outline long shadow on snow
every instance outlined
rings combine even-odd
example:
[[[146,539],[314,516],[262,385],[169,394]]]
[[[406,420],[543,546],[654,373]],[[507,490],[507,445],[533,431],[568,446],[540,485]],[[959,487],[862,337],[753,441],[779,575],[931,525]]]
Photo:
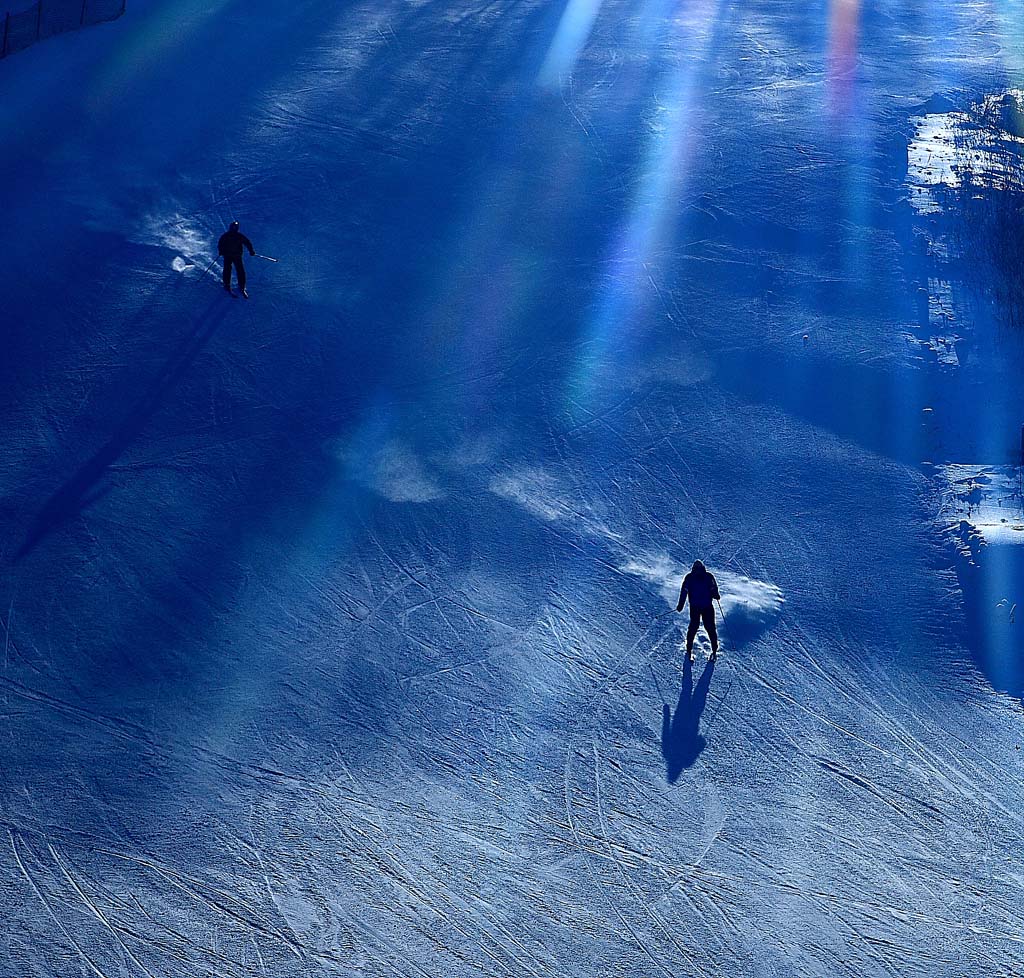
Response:
[[[666,766],[666,774],[668,783],[673,784],[679,779],[683,770],[691,768],[706,745],[706,738],[700,734],[700,721],[706,707],[708,694],[715,667],[715,661],[708,661],[695,690],[693,684],[693,673],[692,664],[688,656],[684,658],[683,682],[674,716],[668,703],[663,705],[661,747]]]
[[[105,494],[108,489],[98,485],[110,466],[116,462],[158,410],[165,397],[180,380],[214,334],[229,308],[222,297],[218,296],[199,315],[187,335],[183,337],[152,383],[130,410],[127,416],[108,441],[53,494],[32,522],[24,542],[14,557],[15,563],[27,555],[52,531],[75,517]]]

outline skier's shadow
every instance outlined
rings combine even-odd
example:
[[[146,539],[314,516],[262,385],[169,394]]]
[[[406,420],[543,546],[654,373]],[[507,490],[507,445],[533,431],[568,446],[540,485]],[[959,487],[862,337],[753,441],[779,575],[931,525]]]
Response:
[[[687,655],[684,659],[683,681],[674,716],[668,703],[663,705],[661,746],[666,765],[667,779],[670,784],[674,784],[685,769],[691,768],[706,745],[706,740],[700,733],[700,721],[706,707],[709,690],[715,667],[714,660],[708,662],[695,689],[693,685],[693,667]]]
[[[211,338],[228,310],[221,298],[209,305],[193,324],[191,330],[182,339],[153,381],[128,411],[125,418],[106,443],[51,496],[32,522],[23,544],[14,557],[15,563],[32,551],[40,541],[56,528],[72,519],[104,495],[110,489],[100,484],[109,469],[131,444],[158,410],[165,397],[180,380]]]

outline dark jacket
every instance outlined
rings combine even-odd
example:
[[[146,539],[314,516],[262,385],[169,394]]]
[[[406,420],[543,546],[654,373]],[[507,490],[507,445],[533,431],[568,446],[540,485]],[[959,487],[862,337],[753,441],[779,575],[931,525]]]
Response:
[[[711,607],[713,600],[720,599],[718,584],[713,574],[708,571],[701,562],[697,561],[682,582],[677,610],[682,610],[685,601],[689,596],[691,611]]]
[[[249,239],[239,231],[229,230],[220,237],[218,244],[218,254],[228,258],[241,258],[244,247],[248,249],[251,255],[255,255],[254,247]]]

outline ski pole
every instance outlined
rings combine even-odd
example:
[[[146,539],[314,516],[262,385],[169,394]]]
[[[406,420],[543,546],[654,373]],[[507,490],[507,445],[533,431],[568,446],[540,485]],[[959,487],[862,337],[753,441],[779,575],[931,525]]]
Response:
[[[220,256],[216,256],[206,267],[202,273],[201,278],[205,277],[211,270],[218,261]]]
[[[661,689],[660,684],[654,671],[652,666],[649,661],[648,664],[652,677],[653,678],[660,697],[664,705],[667,705],[664,695]]]
[[[267,256],[260,254],[258,254],[253,257],[258,257],[265,260],[276,263],[278,262],[278,259]]]
[[[716,599],[719,607],[719,611],[722,617],[723,623],[726,623],[727,619],[721,605],[720,600]]]

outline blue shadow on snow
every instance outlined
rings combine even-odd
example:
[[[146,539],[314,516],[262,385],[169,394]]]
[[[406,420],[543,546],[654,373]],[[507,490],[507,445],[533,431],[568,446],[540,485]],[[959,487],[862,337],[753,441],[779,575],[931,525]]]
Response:
[[[700,721],[706,707],[709,690],[715,667],[714,660],[708,662],[695,689],[693,685],[693,669],[689,657],[685,657],[681,690],[674,716],[668,703],[663,705],[661,746],[666,765],[667,780],[672,785],[678,780],[683,770],[691,768],[706,745],[706,738],[700,734]]]
[[[165,397],[181,379],[213,336],[228,309],[223,297],[217,296],[199,316],[152,382],[105,444],[52,495],[31,523],[25,541],[15,555],[15,563],[28,554],[53,530],[74,518],[108,491],[100,483],[106,473],[132,443],[159,409]]]

